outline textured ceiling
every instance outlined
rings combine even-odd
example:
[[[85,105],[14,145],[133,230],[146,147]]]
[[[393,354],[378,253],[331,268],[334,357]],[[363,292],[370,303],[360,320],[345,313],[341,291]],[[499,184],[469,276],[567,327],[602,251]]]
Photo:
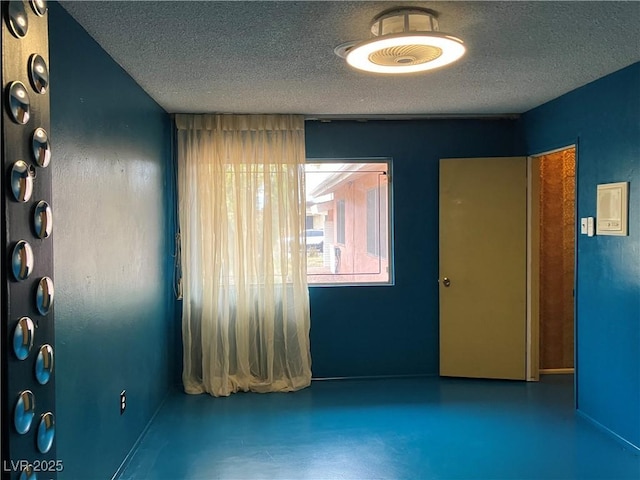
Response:
[[[310,116],[388,116],[518,114],[608,74],[640,60],[640,2],[527,2],[439,2],[303,1],[152,2],[64,1],[60,3],[115,60],[168,112],[301,113]],[[435,71],[394,78],[355,71],[332,52],[342,42],[368,39],[371,18],[390,7],[415,5],[438,11],[440,30],[462,38],[468,51],[460,62]]]

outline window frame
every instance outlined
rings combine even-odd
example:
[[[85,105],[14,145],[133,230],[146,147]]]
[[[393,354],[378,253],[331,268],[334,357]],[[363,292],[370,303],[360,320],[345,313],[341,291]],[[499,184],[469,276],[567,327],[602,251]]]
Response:
[[[390,157],[372,157],[342,158],[308,157],[305,164],[340,163],[350,164],[367,163],[379,163],[385,165],[387,180],[385,189],[380,186],[378,192],[377,198],[380,206],[384,204],[382,200],[382,193],[386,189],[387,236],[386,248],[384,254],[382,251],[382,242],[378,238],[378,257],[387,261],[388,277],[386,281],[325,282],[313,283],[307,283],[310,288],[337,287],[363,287],[376,286],[387,287],[395,285],[395,264],[394,243],[393,230],[394,232],[393,189],[393,159]],[[336,235],[338,228],[338,215],[336,210]],[[368,255],[373,255],[368,250],[365,244],[365,250]],[[382,220],[382,212],[380,212],[380,220]]]

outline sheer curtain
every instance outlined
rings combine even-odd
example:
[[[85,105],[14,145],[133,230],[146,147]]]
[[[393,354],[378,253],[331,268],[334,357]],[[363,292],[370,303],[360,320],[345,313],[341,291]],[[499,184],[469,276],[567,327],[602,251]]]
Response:
[[[183,312],[182,325],[184,356],[183,381],[186,392],[195,394],[207,392],[215,396],[225,396],[238,391],[274,392],[296,390],[308,386],[311,380],[309,338],[310,318],[304,246],[305,213],[304,172],[305,151],[303,117],[292,115],[176,115],[178,158],[178,187],[183,277]]]

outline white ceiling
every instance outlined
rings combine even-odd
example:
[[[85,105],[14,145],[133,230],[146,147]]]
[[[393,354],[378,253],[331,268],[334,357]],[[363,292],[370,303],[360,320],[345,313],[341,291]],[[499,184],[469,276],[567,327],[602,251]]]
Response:
[[[168,1],[92,2],[62,1],[62,5],[87,31],[167,112],[212,113],[299,113],[311,116],[362,116],[484,115],[521,113],[594,80],[640,60],[640,2],[477,1],[384,2],[370,1],[235,1],[218,2]],[[436,71],[400,77],[383,76],[355,71],[332,52],[342,42],[368,39],[371,18],[389,7],[413,5],[430,8],[438,12],[440,30],[463,39],[468,51],[461,61]]]

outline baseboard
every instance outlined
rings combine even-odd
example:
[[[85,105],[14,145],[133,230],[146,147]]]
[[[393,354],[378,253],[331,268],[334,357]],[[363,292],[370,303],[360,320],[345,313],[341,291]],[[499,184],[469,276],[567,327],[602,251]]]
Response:
[[[407,374],[405,375],[390,375],[356,376],[347,376],[325,377],[312,377],[312,382],[321,381],[351,380],[371,380],[394,379],[402,379],[421,378],[438,377],[438,374]]]
[[[539,369],[539,373],[542,375],[549,374],[574,374],[574,369],[573,367],[571,368],[567,368],[545,369]]]
[[[137,450],[142,439],[145,435],[169,396],[172,391],[168,391],[165,395],[163,399],[141,432],[131,448],[125,457],[116,471],[111,478],[111,480],[117,480],[122,473],[128,465],[131,459]]]
[[[631,451],[634,455],[640,456],[640,447],[634,444],[594,419],[590,416],[579,410],[575,410],[578,415],[615,440],[625,448]]]

